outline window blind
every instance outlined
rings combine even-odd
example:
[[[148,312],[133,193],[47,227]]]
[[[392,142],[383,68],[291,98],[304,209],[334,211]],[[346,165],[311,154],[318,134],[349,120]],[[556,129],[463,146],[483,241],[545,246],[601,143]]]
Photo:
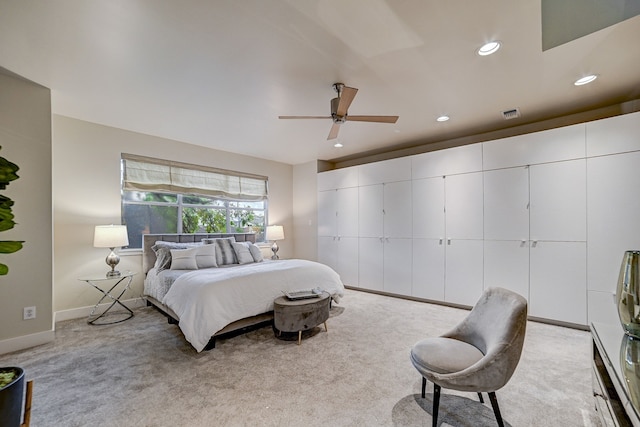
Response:
[[[122,153],[122,173],[123,189],[130,191],[161,192],[195,194],[230,199],[255,201],[267,199],[268,193],[268,177],[202,166]]]

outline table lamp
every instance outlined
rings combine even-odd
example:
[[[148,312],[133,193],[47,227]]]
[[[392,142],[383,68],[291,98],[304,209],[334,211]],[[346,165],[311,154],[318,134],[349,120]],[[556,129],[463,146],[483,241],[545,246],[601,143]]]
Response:
[[[105,259],[107,265],[111,267],[111,271],[107,272],[106,277],[119,277],[121,273],[115,269],[121,258],[113,251],[117,247],[128,246],[129,243],[127,229],[125,225],[99,225],[95,227],[93,247],[104,248],[110,248],[111,252]]]
[[[277,225],[273,225],[271,226],[267,226],[266,232],[266,236],[267,240],[273,241],[273,244],[271,248],[273,255],[270,259],[276,260],[280,258],[277,254],[279,248],[277,244],[277,240],[284,240],[284,235],[283,226]]]

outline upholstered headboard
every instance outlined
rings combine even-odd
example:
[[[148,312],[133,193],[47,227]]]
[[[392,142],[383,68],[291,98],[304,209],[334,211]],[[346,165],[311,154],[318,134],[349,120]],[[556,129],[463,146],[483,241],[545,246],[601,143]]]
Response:
[[[200,243],[204,237],[205,238],[234,237],[237,242],[249,241],[255,244],[256,238],[256,234],[252,233],[229,233],[231,234],[222,233],[206,234],[203,233],[199,234],[147,234],[143,235],[142,248],[143,249],[142,264],[143,274],[146,274],[154,265],[156,260],[156,256],[152,248],[156,241],[163,241],[185,243]]]

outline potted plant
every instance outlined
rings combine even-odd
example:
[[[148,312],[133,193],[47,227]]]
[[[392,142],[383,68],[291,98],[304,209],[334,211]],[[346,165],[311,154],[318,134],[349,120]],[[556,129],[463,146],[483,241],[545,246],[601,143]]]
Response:
[[[6,427],[20,426],[22,412],[24,389],[24,372],[22,368],[16,367],[0,367],[0,426]],[[5,231],[13,228],[15,224],[12,209],[14,202],[8,197],[0,195],[0,231]],[[10,182],[19,178],[16,172],[20,169],[17,165],[9,161],[3,157],[0,157],[0,190],[6,189]],[[17,251],[21,249],[24,242],[20,241],[0,241],[0,254],[9,254]],[[0,263],[0,275],[7,275],[9,271],[8,265]]]
[[[14,216],[12,212],[12,207],[14,203],[10,198],[0,195],[0,231],[5,231],[14,227],[15,223],[13,220]],[[0,190],[6,189],[10,182],[19,178],[16,172],[20,169],[17,165],[0,156]],[[0,241],[0,253],[12,253],[21,249],[24,242],[20,241]],[[0,263],[0,275],[6,275],[10,269],[4,264]]]
[[[4,367],[0,369],[0,426],[13,427],[20,427],[23,404],[24,386],[24,369],[17,367]]]

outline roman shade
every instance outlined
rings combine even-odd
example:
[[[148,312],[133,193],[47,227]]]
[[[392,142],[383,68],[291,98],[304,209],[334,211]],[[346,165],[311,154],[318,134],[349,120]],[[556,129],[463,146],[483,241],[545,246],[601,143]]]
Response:
[[[121,157],[122,161],[122,175],[123,189],[129,191],[163,192],[204,195],[227,199],[257,201],[267,199],[268,193],[268,177],[196,165],[123,153]]]

